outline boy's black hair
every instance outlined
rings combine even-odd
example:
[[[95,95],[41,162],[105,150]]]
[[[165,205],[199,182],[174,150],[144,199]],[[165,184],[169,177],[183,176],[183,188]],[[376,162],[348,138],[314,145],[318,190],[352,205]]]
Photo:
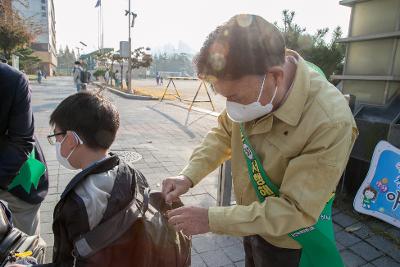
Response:
[[[79,61],[75,61],[75,63],[73,64],[80,65],[81,65],[81,62]]]
[[[86,91],[77,93],[66,98],[59,104],[50,116],[50,126],[56,126],[62,131],[75,131],[87,146],[93,149],[108,149],[112,144],[115,139],[116,134],[120,124],[119,114],[115,106],[110,101],[100,94]]]
[[[241,14],[233,17],[226,23],[218,27],[208,36],[194,62],[196,65],[199,78],[212,79],[232,80],[239,79],[246,75],[263,75],[271,66],[279,66],[284,63],[285,55],[285,42],[283,37],[279,30],[272,24],[268,22],[261,17],[256,15]]]

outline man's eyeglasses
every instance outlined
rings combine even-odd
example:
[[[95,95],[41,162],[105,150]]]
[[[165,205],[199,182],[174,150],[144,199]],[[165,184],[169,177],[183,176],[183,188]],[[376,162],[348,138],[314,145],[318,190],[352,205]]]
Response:
[[[51,135],[49,135],[47,136],[48,142],[52,145],[54,145],[56,142],[56,136],[63,135],[67,134],[65,133],[67,132],[58,132],[60,133],[55,133]]]

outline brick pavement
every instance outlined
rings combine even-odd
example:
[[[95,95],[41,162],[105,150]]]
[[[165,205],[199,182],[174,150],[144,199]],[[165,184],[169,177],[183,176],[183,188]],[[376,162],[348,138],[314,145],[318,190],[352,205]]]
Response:
[[[160,185],[163,178],[177,174],[183,167],[187,161],[192,151],[200,142],[210,128],[216,124],[216,117],[193,111],[188,115],[186,109],[182,104],[175,102],[141,101],[126,99],[106,92],[119,109],[121,116],[121,126],[112,150],[119,151],[124,150],[137,152],[142,155],[142,159],[134,163],[134,167],[143,172],[153,189],[160,189]],[[400,250],[393,240],[398,240],[400,236],[400,230],[375,220],[365,221],[361,223],[347,212],[335,209],[334,213],[335,229],[338,246],[347,266],[400,266]],[[51,249],[53,242],[53,236],[51,228],[53,209],[65,187],[75,173],[59,166],[55,156],[55,149],[47,143],[46,136],[49,131],[48,121],[50,113],[60,101],[74,91],[70,78],[53,78],[45,81],[43,85],[32,85],[33,96],[32,100],[36,126],[36,132],[46,155],[50,177],[50,184],[49,193],[41,208],[41,233],[48,245],[47,260],[51,258]],[[244,266],[244,254],[240,238],[207,234],[193,237],[192,266]],[[182,198],[186,205],[197,205],[208,207],[216,204],[217,180],[216,170]],[[387,231],[394,239],[383,237],[378,230]]]

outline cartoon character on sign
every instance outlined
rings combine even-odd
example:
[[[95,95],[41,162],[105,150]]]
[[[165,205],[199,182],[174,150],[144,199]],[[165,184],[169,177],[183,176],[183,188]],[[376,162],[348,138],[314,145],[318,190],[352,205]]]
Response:
[[[371,203],[372,203],[376,200],[378,192],[377,194],[377,192],[374,188],[370,187],[366,187],[363,192],[363,207],[369,209],[370,209]]]
[[[376,186],[378,187],[381,192],[386,193],[388,190],[388,185],[387,187],[388,182],[388,178],[384,178],[381,180],[376,182]]]

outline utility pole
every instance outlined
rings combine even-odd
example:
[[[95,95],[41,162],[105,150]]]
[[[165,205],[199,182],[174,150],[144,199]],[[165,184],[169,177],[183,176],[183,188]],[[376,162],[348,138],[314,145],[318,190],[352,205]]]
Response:
[[[132,93],[131,76],[131,62],[132,64],[131,55],[132,51],[131,50],[131,14],[132,16],[131,9],[131,0],[129,0],[129,21],[128,25],[129,29],[129,41],[128,39],[129,45],[129,49],[128,66],[128,92]]]
[[[135,19],[137,16],[138,15],[132,12],[131,11],[131,0],[127,0],[129,4],[128,9],[125,14],[126,16],[128,12],[128,14],[129,22],[128,20],[129,37],[128,41],[129,45],[128,44],[129,48],[128,67],[128,92],[132,92],[132,86],[131,82],[132,78],[131,76],[132,66],[131,67],[132,62],[131,58],[132,54],[131,41],[131,28],[133,28]],[[122,78],[122,73],[121,76]]]

